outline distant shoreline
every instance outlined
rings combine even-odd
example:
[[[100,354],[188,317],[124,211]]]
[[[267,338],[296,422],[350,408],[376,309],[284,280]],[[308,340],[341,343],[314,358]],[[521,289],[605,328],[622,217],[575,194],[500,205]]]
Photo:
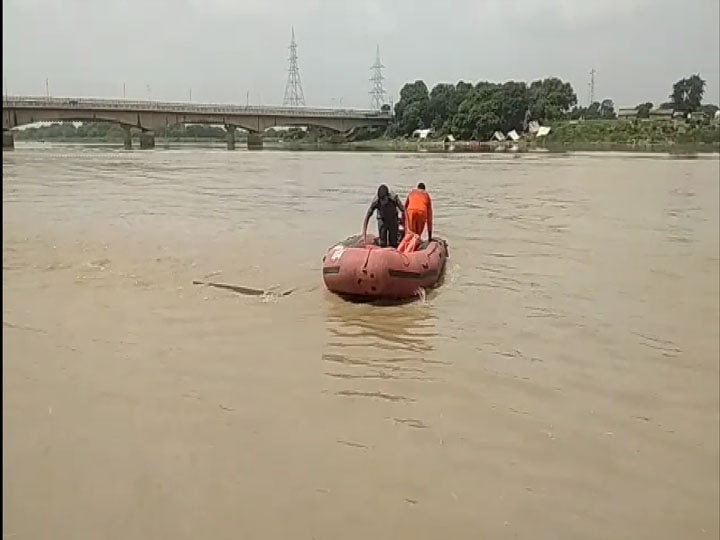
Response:
[[[551,142],[547,144],[530,143],[521,141],[517,143],[496,142],[459,141],[452,143],[444,143],[440,141],[417,141],[389,139],[339,143],[294,141],[290,142],[281,142],[274,140],[265,140],[264,150],[279,150],[305,152],[319,151],[324,152],[338,151],[357,152],[402,153],[488,154],[550,153],[555,154],[579,152],[604,153],[620,152],[652,154],[720,154],[720,144],[683,144],[679,143],[631,144],[604,142],[593,143],[589,142],[567,143]],[[122,147],[122,141],[85,138],[49,138],[44,140],[26,139],[19,139],[15,141],[16,148],[39,145],[101,147]],[[225,140],[192,139],[168,140],[156,138],[156,149],[171,148],[225,148]],[[244,146],[243,142],[238,141],[238,150],[242,150]]]
[[[398,137],[368,133],[351,134],[357,140],[346,140],[342,136],[313,131],[272,132],[264,134],[264,148],[292,151],[340,151],[482,153],[506,152],[510,153],[545,152],[561,153],[578,151],[597,152],[686,153],[720,153],[720,125],[716,122],[694,123],[658,120],[587,120],[583,121],[561,121],[550,124],[550,131],[547,136],[536,138],[531,135],[522,137],[517,141],[487,141],[469,140],[445,141],[438,136],[425,139]],[[84,125],[79,128],[66,125],[57,125],[14,132],[16,144],[26,142],[95,145],[123,145],[123,131],[118,127],[101,123]],[[217,126],[190,126],[182,128],[173,128],[172,132],[155,134],[156,147],[179,146],[226,146],[226,132]],[[238,133],[235,139],[238,150],[246,145],[246,133]],[[136,135],[133,146],[139,146]]]

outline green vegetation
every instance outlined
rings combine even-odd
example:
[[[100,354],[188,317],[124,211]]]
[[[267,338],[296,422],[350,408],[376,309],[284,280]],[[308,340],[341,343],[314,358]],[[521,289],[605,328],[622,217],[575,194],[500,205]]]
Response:
[[[488,141],[495,131],[526,133],[530,122],[553,126],[561,132],[553,138],[557,141],[576,136],[582,139],[612,142],[626,142],[638,140],[717,143],[717,130],[695,126],[684,127],[673,123],[659,126],[634,123],[620,125],[614,121],[617,117],[613,100],[607,99],[593,103],[588,107],[578,107],[576,93],[570,84],[555,77],[528,83],[513,81],[502,83],[480,82],[474,85],[462,81],[456,84],[438,84],[430,92],[422,80],[406,84],[401,90],[399,102],[395,105],[395,122],[391,129],[392,135],[408,137],[417,129],[432,129],[434,139],[449,134],[460,140]],[[701,111],[712,117],[718,106],[701,104],[706,82],[698,75],[693,75],[674,83],[669,103],[662,104],[661,108],[680,111],[682,120],[689,113]],[[653,103],[638,104],[636,118],[649,118]],[[564,127],[562,121],[584,120]]]
[[[676,146],[680,148],[695,148],[699,150],[720,150],[720,124],[707,122],[693,123],[636,119],[632,120],[606,121],[602,120],[564,121],[553,124],[550,134],[539,142],[545,147],[550,148],[567,147],[581,149],[616,149],[623,148],[649,150],[654,148],[669,149]]]
[[[78,140],[89,140],[99,142],[115,142],[122,143],[124,136],[124,130],[120,125],[108,122],[93,122],[81,124],[77,126],[72,123],[61,123],[32,127],[22,130],[16,130],[16,139],[39,140],[71,141]],[[170,141],[181,141],[185,140],[196,141],[226,141],[226,133],[224,129],[216,126],[194,125],[176,125],[156,133],[157,137]],[[241,139],[242,134],[238,133],[236,138]]]
[[[119,125],[108,123],[91,123],[82,125],[78,127],[71,123],[58,123],[54,124],[30,127],[14,131],[16,140],[56,140],[63,141],[77,139],[83,139],[106,142],[118,141],[122,144],[123,138],[123,130]]]
[[[527,84],[523,82],[510,81],[502,84],[480,82],[475,85],[462,81],[456,84],[438,84],[429,92],[424,82],[419,80],[405,85],[400,92],[400,100],[395,106],[395,123],[391,128],[392,135],[411,136],[416,129],[432,128],[436,137],[451,134],[460,140],[488,140],[496,130],[507,132],[511,130],[523,131],[530,119],[545,121],[563,118],[577,102],[577,97],[571,85],[555,77]]]
[[[683,111],[692,112],[698,110],[701,106],[702,100],[704,95],[706,83],[697,73],[689,77],[681,79],[674,84],[670,96],[670,103],[675,109]]]

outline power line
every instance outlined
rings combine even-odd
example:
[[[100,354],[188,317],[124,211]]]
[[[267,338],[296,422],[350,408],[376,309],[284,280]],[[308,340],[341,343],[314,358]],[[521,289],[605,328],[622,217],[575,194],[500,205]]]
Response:
[[[376,48],[376,57],[375,62],[371,67],[373,74],[370,80],[372,83],[372,87],[370,91],[371,101],[371,108],[378,110],[385,104],[386,98],[386,91],[383,85],[384,77],[382,71],[385,66],[381,63],[379,43]]]
[[[292,27],[292,34],[291,43],[289,47],[290,51],[289,63],[290,63],[283,103],[284,106],[305,106],[305,100],[298,66],[297,47],[295,38],[294,27]]]

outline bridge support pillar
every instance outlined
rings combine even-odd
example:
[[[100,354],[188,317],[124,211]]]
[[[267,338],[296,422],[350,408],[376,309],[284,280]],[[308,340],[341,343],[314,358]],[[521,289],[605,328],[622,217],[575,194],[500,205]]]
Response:
[[[260,133],[248,133],[247,140],[247,146],[248,150],[261,150],[263,147],[263,135]]]
[[[14,148],[14,136],[11,130],[3,130],[3,149],[10,149]]]
[[[151,149],[155,148],[155,137],[154,132],[150,131],[144,131],[140,133],[140,149]]]
[[[226,138],[227,146],[227,150],[235,150],[236,146],[236,141],[235,136],[236,130],[236,126],[232,125],[226,125],[225,128],[227,132]]]
[[[132,135],[130,127],[128,126],[123,125],[122,127],[124,132],[124,149],[129,150],[133,149],[132,148]]]

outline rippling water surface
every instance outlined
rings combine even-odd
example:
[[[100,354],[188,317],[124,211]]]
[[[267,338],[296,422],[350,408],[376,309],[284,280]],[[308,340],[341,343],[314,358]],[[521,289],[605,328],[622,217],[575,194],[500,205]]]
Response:
[[[683,159],[617,155],[458,155],[247,152],[200,149],[135,152],[59,146],[19,147],[3,156],[3,535],[21,538],[598,538],[718,538],[719,526],[719,163],[718,158]],[[326,247],[358,230],[378,182],[385,182],[402,195],[421,179],[434,198],[437,234],[449,240],[450,258],[445,286],[412,305],[386,307],[346,304],[323,291],[319,266]],[[271,294],[253,297],[191,284],[195,278],[270,290]],[[296,289],[284,298],[271,292]]]

